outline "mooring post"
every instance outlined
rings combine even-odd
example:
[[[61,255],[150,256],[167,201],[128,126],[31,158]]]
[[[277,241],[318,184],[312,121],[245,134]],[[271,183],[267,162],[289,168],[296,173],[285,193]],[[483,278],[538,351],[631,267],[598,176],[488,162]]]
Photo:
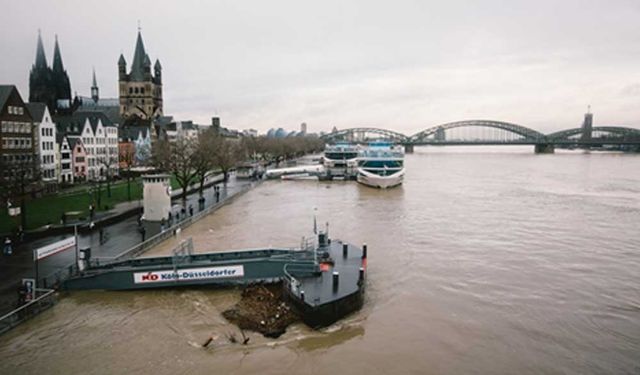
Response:
[[[300,298],[303,303],[305,299],[305,295],[304,291],[300,291]]]
[[[333,290],[335,293],[338,289],[339,281],[339,273],[338,271],[334,271],[333,274]]]
[[[363,244],[362,259],[366,259],[367,257],[367,244],[365,243]]]
[[[347,243],[343,243],[343,256],[345,259],[348,255],[348,245]]]
[[[365,273],[364,267],[360,267],[359,270],[359,281],[363,281],[364,279],[364,271]]]

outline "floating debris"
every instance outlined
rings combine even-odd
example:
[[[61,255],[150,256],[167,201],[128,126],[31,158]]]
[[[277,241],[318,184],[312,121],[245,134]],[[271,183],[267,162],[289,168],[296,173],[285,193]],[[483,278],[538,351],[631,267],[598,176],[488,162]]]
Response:
[[[300,320],[298,314],[285,302],[283,302],[282,287],[282,283],[268,284],[254,284],[247,287],[243,290],[241,300],[233,307],[223,312],[225,318],[239,327],[243,336],[243,343],[248,343],[249,338],[245,336],[242,330],[251,330],[262,334],[267,337],[276,338],[283,334],[289,325]]]

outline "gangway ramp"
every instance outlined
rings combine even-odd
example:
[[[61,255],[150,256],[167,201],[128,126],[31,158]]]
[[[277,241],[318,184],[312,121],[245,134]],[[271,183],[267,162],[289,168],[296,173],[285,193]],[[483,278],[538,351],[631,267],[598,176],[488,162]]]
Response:
[[[138,258],[99,264],[92,263],[85,271],[65,281],[64,287],[69,290],[93,289],[114,290],[126,290],[182,286],[247,284],[253,282],[274,281],[283,277],[285,266],[289,264],[306,267],[314,265],[313,254],[299,249],[249,249],[251,250],[229,251],[194,254],[176,254],[169,256]]]

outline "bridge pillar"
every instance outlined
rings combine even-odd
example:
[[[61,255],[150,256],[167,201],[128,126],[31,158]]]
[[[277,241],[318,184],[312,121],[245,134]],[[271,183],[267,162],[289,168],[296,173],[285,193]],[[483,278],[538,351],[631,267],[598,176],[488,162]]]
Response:
[[[404,146],[405,152],[410,154],[414,152],[414,145],[410,144],[405,144]]]
[[[545,154],[554,153],[555,149],[555,146],[552,144],[536,144],[535,147],[535,153],[538,154],[544,153]]]

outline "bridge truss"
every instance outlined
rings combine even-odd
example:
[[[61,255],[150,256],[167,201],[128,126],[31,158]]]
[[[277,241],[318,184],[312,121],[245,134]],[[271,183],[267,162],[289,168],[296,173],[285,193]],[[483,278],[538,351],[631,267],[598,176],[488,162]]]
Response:
[[[387,140],[396,143],[405,144],[409,142],[409,138],[405,135],[394,131],[377,128],[370,128],[363,127],[359,128],[352,128],[341,130],[324,135],[322,138],[329,142],[346,141],[354,143],[367,143],[374,140],[381,139]]]
[[[390,130],[377,128],[364,127],[345,129],[323,135],[322,138],[328,142],[346,141],[354,143],[365,143],[375,140],[382,139],[407,146],[424,145],[557,145],[624,144],[640,145],[640,129],[616,126],[600,126],[592,128],[591,136],[587,138],[583,137],[583,128],[575,128],[563,130],[546,135],[533,129],[520,125],[507,122],[487,120],[467,120],[448,123],[428,128],[411,136]]]
[[[449,123],[432,127],[415,134],[409,138],[410,142],[415,145],[423,144],[446,143],[450,142],[475,144],[476,143],[536,143],[545,140],[545,135],[532,129],[516,124],[505,122],[486,120],[468,120]],[[496,131],[488,132],[467,132],[467,135],[461,134],[456,139],[445,136],[447,130],[458,129],[462,128],[475,129],[491,129]]]

